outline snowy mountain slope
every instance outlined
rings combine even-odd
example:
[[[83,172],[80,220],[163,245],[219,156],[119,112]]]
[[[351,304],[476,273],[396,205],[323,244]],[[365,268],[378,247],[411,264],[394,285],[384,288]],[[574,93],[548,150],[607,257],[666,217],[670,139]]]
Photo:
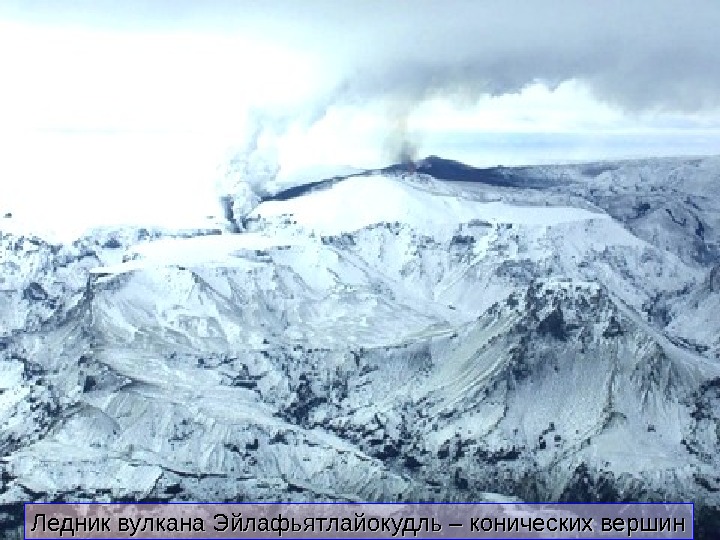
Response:
[[[67,247],[12,233],[3,234],[0,417],[3,480],[0,503],[29,499],[342,500],[471,500],[502,497],[551,500],[691,499],[707,505],[720,505],[720,413],[720,322],[713,317],[720,293],[717,274],[719,160],[712,158],[494,170],[491,183],[464,166],[459,182],[448,162],[439,178],[391,170],[355,175],[249,205],[242,199],[241,233],[102,230]]]

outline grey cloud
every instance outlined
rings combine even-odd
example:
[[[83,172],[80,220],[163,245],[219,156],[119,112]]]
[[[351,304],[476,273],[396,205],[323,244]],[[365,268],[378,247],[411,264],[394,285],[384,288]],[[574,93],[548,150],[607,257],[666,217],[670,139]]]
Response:
[[[662,109],[689,111],[720,105],[720,4],[716,2],[572,2],[505,2],[495,11],[487,9],[488,3],[458,4],[449,1],[444,8],[454,13],[422,12],[408,13],[407,26],[393,33],[392,25],[373,30],[358,40],[358,48],[347,55],[357,58],[354,73],[348,77],[348,88],[359,96],[402,96],[414,100],[439,94],[464,98],[485,94],[516,92],[532,82],[540,81],[551,87],[572,78],[586,82],[599,98],[628,110]],[[376,50],[364,50],[361,44],[375,41],[374,32],[389,36],[386,42],[379,38]]]
[[[102,28],[159,31],[188,30],[209,33],[251,34],[268,41],[283,43],[316,56],[320,67],[338,84],[327,92],[345,100],[387,99],[415,101],[439,94],[470,100],[479,95],[515,92],[537,80],[552,86],[572,77],[587,82],[599,98],[629,110],[663,109],[688,111],[720,106],[720,3],[715,0],[612,0],[590,1],[552,0],[533,1],[511,0],[319,0],[297,1],[167,0],[148,3],[144,1],[80,0],[59,3],[46,0],[8,0],[0,10],[0,16],[52,23],[94,25]]]
[[[570,2],[558,0],[485,2],[456,0],[447,2],[422,1],[375,4],[375,10],[347,10],[345,16],[355,24],[350,28],[337,10],[321,19],[328,30],[313,39],[302,27],[313,28],[314,15],[301,16],[294,38],[297,47],[303,42],[319,49],[318,56],[326,55],[328,65],[344,77],[339,99],[360,104],[369,99],[390,102],[389,146],[396,162],[413,159],[420,141],[407,130],[407,117],[415,105],[428,98],[439,96],[470,104],[483,94],[498,95],[518,92],[531,83],[540,82],[552,88],[569,79],[585,82],[597,98],[630,113],[658,110],[696,113],[720,105],[720,3],[712,1],[634,1]]]
[[[595,2],[552,0],[535,1],[421,0],[389,2],[368,0],[353,2],[270,3],[267,13],[257,14],[253,29],[314,54],[338,82],[327,102],[363,104],[371,100],[384,103],[388,113],[387,148],[396,162],[413,160],[419,143],[416,134],[408,133],[408,116],[422,100],[439,96],[470,104],[483,94],[498,95],[518,92],[531,83],[540,82],[552,88],[569,79],[585,82],[597,98],[630,113],[658,110],[684,112],[695,112],[720,106],[720,1],[606,0]]]
[[[8,0],[0,10],[0,16],[51,24],[88,25],[120,31],[182,31],[250,36],[305,52],[316,60],[318,71],[307,76],[321,78],[328,88],[301,112],[299,122],[309,125],[320,119],[331,104],[383,103],[388,113],[388,146],[398,159],[412,159],[418,141],[407,130],[407,116],[419,102],[439,95],[470,104],[483,94],[497,95],[518,92],[531,83],[540,82],[552,87],[572,78],[585,82],[597,98],[631,113],[656,110],[694,112],[720,107],[720,3],[716,0],[572,0],[280,0],[262,1],[204,0],[167,0],[149,3],[142,0],[78,0],[60,3],[48,0]],[[260,116],[265,131],[281,133],[297,117],[295,111]]]
[[[319,0],[308,2],[281,1],[252,3],[212,3],[197,24],[207,24],[225,12],[226,18],[216,20],[219,30],[251,33],[309,51],[319,59],[320,65],[337,77],[344,99],[352,101],[379,98],[418,100],[439,94],[466,99],[486,93],[497,94],[519,91],[529,83],[540,81],[552,86],[573,78],[587,81],[598,97],[628,110],[660,108],[687,111],[720,105],[720,3],[714,0],[608,0],[589,2],[558,0],[529,1],[437,0],[391,1],[383,0],[331,1]]]

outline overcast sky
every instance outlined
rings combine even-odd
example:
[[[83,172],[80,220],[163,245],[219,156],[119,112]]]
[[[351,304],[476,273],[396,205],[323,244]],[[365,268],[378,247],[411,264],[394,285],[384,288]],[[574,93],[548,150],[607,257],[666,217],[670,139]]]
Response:
[[[404,144],[416,148],[420,156],[435,153],[481,165],[514,164],[654,155],[720,153],[720,3],[716,0],[489,1],[477,0],[152,0],[3,0],[0,4],[0,208],[56,220],[58,215],[77,215],[76,222],[141,220],[156,211],[160,200],[178,216],[214,213],[216,168],[228,146],[243,147],[249,140],[273,149],[286,176],[317,165],[377,166],[393,161]],[[107,209],[99,196],[111,186],[115,208]]]

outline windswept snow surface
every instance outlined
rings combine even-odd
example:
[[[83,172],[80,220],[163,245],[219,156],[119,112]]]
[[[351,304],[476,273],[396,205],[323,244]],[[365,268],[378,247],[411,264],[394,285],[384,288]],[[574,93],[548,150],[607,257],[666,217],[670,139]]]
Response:
[[[720,159],[708,158],[626,162],[463,172],[463,182],[391,171],[354,175],[300,191],[298,196],[255,201],[242,216],[242,232],[126,228],[96,231],[68,245],[2,227],[0,286],[0,439],[3,479],[0,501],[147,499],[182,500],[482,500],[507,497],[529,500],[692,500],[713,506],[720,502],[720,317]]]
[[[424,233],[453,232],[459,224],[468,222],[473,219],[481,219],[493,224],[506,224],[552,226],[561,223],[609,217],[602,213],[594,213],[571,207],[548,207],[508,205],[500,201],[488,202],[474,199],[472,193],[460,193],[429,178],[393,177],[381,175],[351,177],[334,185],[331,189],[317,190],[300,199],[284,201],[268,201],[249,215],[273,218],[284,215],[292,215],[297,224],[325,234],[336,234],[360,229],[374,224],[401,221]]]

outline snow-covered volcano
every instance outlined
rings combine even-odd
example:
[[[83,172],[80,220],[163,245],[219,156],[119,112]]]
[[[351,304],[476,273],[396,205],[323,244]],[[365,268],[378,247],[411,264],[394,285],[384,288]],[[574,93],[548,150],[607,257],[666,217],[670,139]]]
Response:
[[[720,209],[720,157],[480,170],[438,158],[427,158],[410,174],[400,166],[305,184],[260,199],[225,202],[242,213],[230,213],[233,231],[100,230],[66,246],[9,230],[11,218],[1,221],[0,328],[0,401],[1,501],[154,499],[167,500],[469,500],[511,498],[530,500],[694,500],[709,508],[720,504]]]

